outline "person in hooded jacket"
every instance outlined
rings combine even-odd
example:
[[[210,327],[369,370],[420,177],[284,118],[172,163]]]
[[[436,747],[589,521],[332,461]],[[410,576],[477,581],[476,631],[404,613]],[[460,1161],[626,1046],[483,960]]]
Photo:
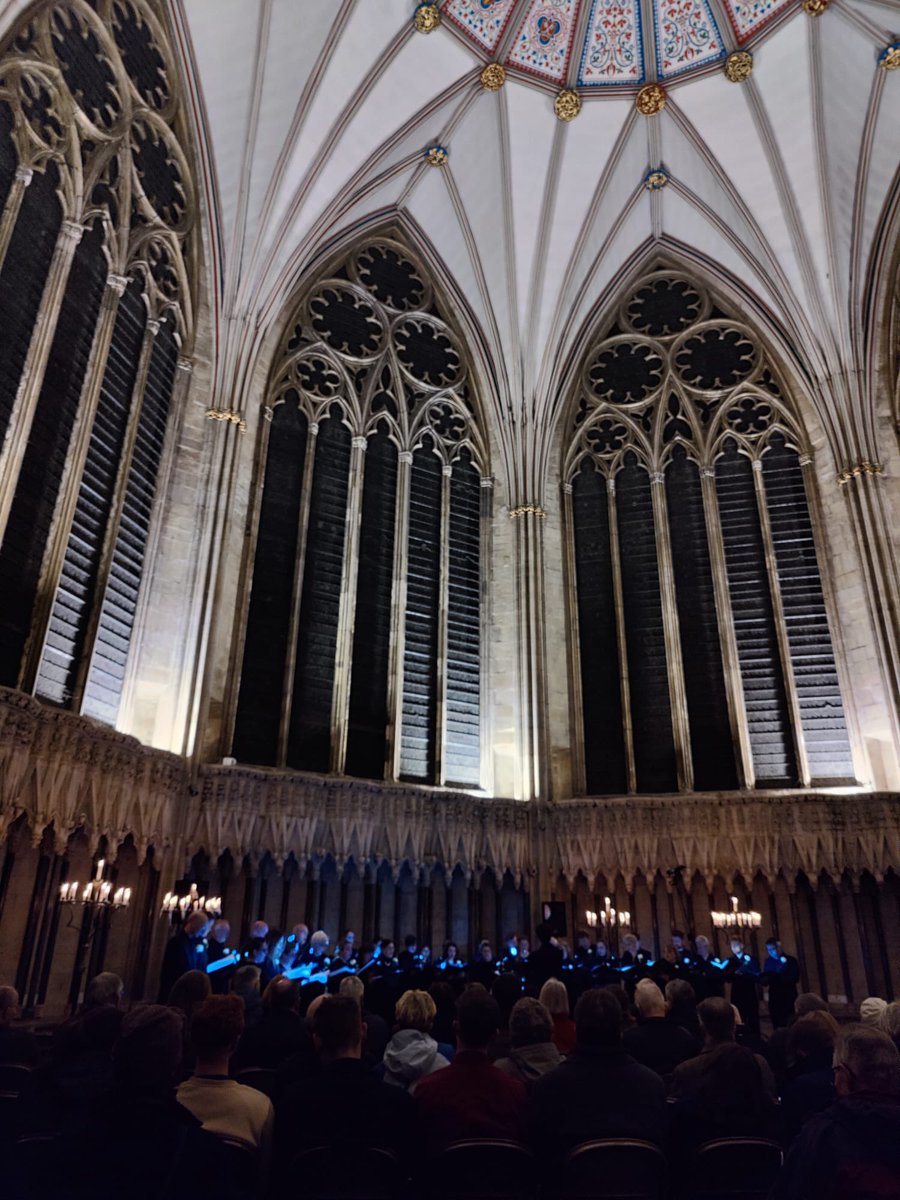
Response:
[[[513,1007],[509,1021],[511,1047],[508,1056],[497,1060],[495,1064],[498,1068],[519,1079],[528,1086],[538,1078],[559,1065],[562,1060],[559,1050],[553,1041],[553,1020],[547,1008],[537,999],[530,997],[521,997]]]
[[[900,1194],[900,1054],[890,1038],[878,1029],[854,1027],[841,1034],[835,1047],[833,1063],[837,1100],[824,1112],[809,1119],[794,1142],[771,1195],[772,1200],[895,1200]]]
[[[421,990],[407,990],[398,1000],[395,1008],[396,1030],[384,1051],[384,1082],[413,1092],[418,1081],[424,1076],[449,1066],[449,1058],[442,1053],[438,1044],[430,1034],[436,1014],[436,1005],[429,993]]]

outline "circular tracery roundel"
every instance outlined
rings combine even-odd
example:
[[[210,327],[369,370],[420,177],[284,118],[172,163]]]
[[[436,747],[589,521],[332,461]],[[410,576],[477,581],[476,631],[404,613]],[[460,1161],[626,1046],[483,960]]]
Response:
[[[385,331],[374,307],[353,288],[340,282],[335,281],[321,286],[310,300],[311,323],[314,330],[330,347],[339,353],[357,359],[369,359],[381,350]]]
[[[427,317],[406,318],[396,327],[394,335],[398,358],[402,366],[413,380],[427,387],[438,388],[453,386],[460,381],[462,365],[460,354],[448,330]]]
[[[97,128],[109,132],[123,112],[123,98],[111,63],[101,43],[102,35],[92,26],[96,18],[89,17],[89,12],[79,7],[55,7],[50,17],[49,32],[54,55],[68,87],[77,104]]]
[[[645,401],[653,395],[660,385],[665,370],[662,356],[648,343],[623,340],[612,342],[601,349],[589,366],[587,372],[588,386],[596,398],[614,404],[631,404]]]
[[[700,328],[690,332],[676,344],[673,354],[674,367],[685,384],[697,390],[712,391],[727,389],[747,380],[755,373],[759,360],[757,349],[743,331],[723,323],[708,323]]]
[[[356,279],[383,304],[394,310],[406,312],[427,307],[428,299],[428,288],[417,266],[391,244],[373,243],[363,248],[355,257],[353,265]]]
[[[172,97],[163,49],[164,39],[151,14],[131,0],[111,0],[106,14],[130,82],[141,101],[150,108],[158,112],[168,109]]]
[[[683,279],[662,276],[651,279],[636,290],[632,298],[624,307],[623,316],[627,324],[638,333],[656,338],[667,338],[678,334],[705,316],[706,305],[698,290]]]

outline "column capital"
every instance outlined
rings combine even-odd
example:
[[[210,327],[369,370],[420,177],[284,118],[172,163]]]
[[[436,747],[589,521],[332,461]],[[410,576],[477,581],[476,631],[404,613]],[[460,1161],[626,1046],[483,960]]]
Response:
[[[29,185],[33,178],[34,172],[33,168],[24,165],[20,165],[16,167],[15,176],[15,180],[21,183],[25,188]]]
[[[193,363],[191,359],[186,357],[178,357],[176,364],[176,369],[180,370],[189,375],[193,373]]]
[[[352,448],[364,452],[366,451],[368,444],[368,439],[364,436],[361,435],[353,437],[351,442]]]
[[[413,453],[408,450],[403,450],[398,453],[398,461],[401,463],[407,463],[411,464],[413,461]]]
[[[128,277],[114,273],[110,273],[107,277],[106,284],[107,288],[119,296],[123,294],[129,282]]]
[[[154,337],[157,335],[161,327],[161,323],[158,319],[150,318],[147,321],[145,326],[146,332],[150,334]]]
[[[75,246],[79,243],[85,231],[84,226],[77,222],[69,220],[63,220],[60,227],[59,237],[72,242]]]

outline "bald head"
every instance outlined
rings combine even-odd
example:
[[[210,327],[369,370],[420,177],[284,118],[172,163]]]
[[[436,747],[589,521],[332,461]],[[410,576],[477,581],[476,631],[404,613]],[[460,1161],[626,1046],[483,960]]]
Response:
[[[19,1008],[19,996],[15,988],[11,986],[1,986],[0,991],[0,1026],[7,1026],[18,1016]]]
[[[648,1018],[665,1017],[666,1008],[664,996],[656,983],[649,979],[642,979],[637,985],[635,991],[635,1004],[642,1018]]]

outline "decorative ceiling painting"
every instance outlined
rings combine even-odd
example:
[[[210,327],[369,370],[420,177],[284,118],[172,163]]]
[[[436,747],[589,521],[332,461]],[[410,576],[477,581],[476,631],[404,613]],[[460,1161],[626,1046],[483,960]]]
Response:
[[[547,82],[594,89],[640,86],[648,77],[647,63],[655,63],[657,78],[667,80],[709,66],[724,58],[730,48],[741,47],[772,27],[774,20],[801,6],[801,0],[652,0],[652,24],[642,21],[640,0],[448,0],[440,10],[446,21],[490,57],[500,57],[506,67]]]

